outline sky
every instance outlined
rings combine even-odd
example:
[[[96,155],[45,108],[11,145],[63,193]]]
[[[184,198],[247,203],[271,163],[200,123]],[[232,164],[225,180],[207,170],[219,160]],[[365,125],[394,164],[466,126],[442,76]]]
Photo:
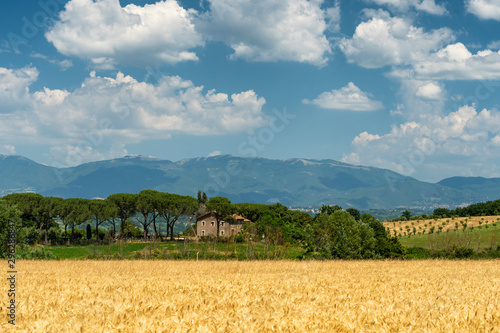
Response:
[[[34,0],[4,2],[0,14],[0,155],[21,155],[43,164],[62,167],[132,155],[141,155],[176,161],[188,158],[230,154],[242,157],[332,159],[352,164],[385,168],[432,183],[451,176],[500,177],[500,0],[441,1],[437,0],[179,0],[154,1],[140,0]]]

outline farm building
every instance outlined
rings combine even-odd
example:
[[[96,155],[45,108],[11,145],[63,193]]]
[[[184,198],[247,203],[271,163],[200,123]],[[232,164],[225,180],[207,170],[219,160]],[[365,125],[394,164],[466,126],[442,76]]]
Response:
[[[239,215],[233,214],[225,221],[221,221],[219,229],[220,236],[229,236],[238,234],[242,227],[245,222],[251,222],[251,221]],[[197,219],[197,236],[206,236],[211,235],[215,236],[217,233],[217,222],[215,217],[212,212],[199,216]]]

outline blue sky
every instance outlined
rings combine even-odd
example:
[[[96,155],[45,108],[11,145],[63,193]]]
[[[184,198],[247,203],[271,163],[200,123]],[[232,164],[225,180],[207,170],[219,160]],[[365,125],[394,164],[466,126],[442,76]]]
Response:
[[[177,161],[185,158],[225,154],[283,159],[291,158],[334,159],[349,163],[386,168],[427,181],[435,181],[452,176],[500,177],[497,165],[500,161],[500,0],[443,1],[437,0],[286,0],[169,0],[165,1],[71,0],[42,0],[4,3],[0,16],[0,154],[19,154],[48,165],[63,167],[92,161],[139,154]]]

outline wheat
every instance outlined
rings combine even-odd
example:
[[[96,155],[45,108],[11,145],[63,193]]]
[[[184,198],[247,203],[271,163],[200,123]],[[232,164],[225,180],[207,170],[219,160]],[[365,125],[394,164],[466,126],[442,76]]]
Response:
[[[500,331],[500,261],[338,261],[312,262],[272,261],[261,262],[175,261],[24,261],[18,263],[17,325],[13,328],[5,318],[0,325],[0,331],[39,332],[473,332]],[[6,311],[7,292],[0,296],[2,314]]]

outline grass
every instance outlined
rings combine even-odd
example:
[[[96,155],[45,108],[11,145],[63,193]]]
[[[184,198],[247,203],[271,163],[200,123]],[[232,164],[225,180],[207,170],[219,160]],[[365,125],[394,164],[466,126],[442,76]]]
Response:
[[[101,254],[105,254],[111,252],[111,254],[118,254],[120,250],[124,251],[128,255],[135,253],[134,252],[142,250],[146,247],[151,245],[151,243],[116,243],[111,246],[111,249],[109,245],[96,245],[54,246],[46,246],[45,248],[51,252],[55,255],[60,259],[86,259],[89,255],[96,252]]]
[[[500,326],[500,261],[448,261],[444,260],[420,261],[202,261],[22,261],[17,262],[18,273],[17,320],[15,329],[4,319],[0,324],[0,331],[9,332],[259,332],[481,332],[497,331]],[[8,301],[6,292],[0,294],[0,306],[3,314]]]
[[[292,246],[277,246],[276,249],[273,245],[267,246],[260,243],[236,244],[201,242],[118,242],[108,245],[78,245],[46,246],[44,247],[60,259],[65,260],[98,259],[195,259],[235,259],[239,260],[258,259],[295,259],[301,256],[304,252],[303,248]]]

